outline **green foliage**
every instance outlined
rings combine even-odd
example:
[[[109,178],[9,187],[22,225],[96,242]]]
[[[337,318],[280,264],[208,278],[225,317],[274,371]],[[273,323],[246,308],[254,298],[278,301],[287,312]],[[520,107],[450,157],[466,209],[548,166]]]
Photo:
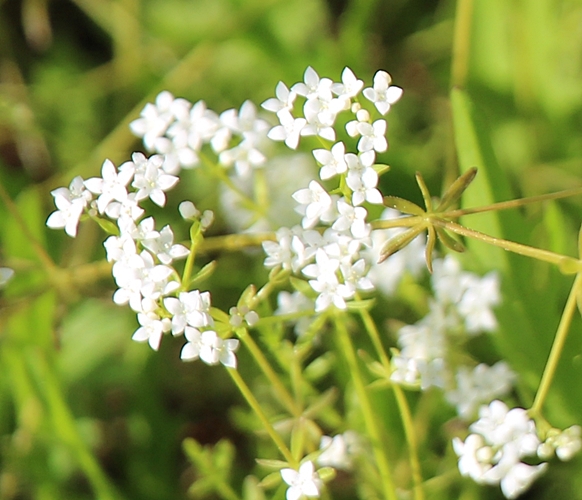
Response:
[[[287,461],[253,457],[282,457],[254,414],[240,400],[227,373],[177,361],[178,344],[167,342],[157,354],[130,341],[137,326],[131,314],[111,303],[110,265],[104,261],[101,230],[87,221],[76,240],[48,231],[44,223],[52,208],[51,189],[68,184],[75,175],[97,176],[105,157],[121,164],[138,146],[127,125],[162,88],[220,111],[251,100],[258,105],[272,95],[277,81],[299,81],[308,64],[336,80],[346,65],[369,83],[377,68],[387,69],[406,93],[390,116],[390,150],[377,159],[387,204],[420,216],[422,199],[413,178],[420,171],[429,192],[440,193],[461,174],[477,166],[478,174],[460,200],[463,209],[581,186],[582,64],[580,59],[582,4],[579,0],[473,0],[467,39],[452,40],[456,2],[300,0],[97,0],[52,2],[17,0],[0,2],[0,264],[14,269],[17,276],[0,295],[0,498],[147,499],[213,498],[251,500],[286,496],[279,470],[290,465]],[[379,321],[379,343],[389,353],[398,325],[417,322],[427,304],[418,284],[402,283],[400,306],[385,300],[359,299],[349,304],[349,317],[318,316],[298,341],[285,322],[274,317],[274,289],[288,282],[288,274],[265,273],[260,255],[225,246],[230,255],[203,248],[199,223],[190,232],[203,263],[191,270],[191,284],[212,288],[216,306],[212,311],[219,334],[233,333],[227,308],[260,302],[260,319],[251,339],[282,382],[279,388],[252,359],[253,346],[241,340],[239,369],[276,430],[284,436],[294,460],[317,456],[320,435],[366,428],[366,410],[381,416],[365,449],[367,459],[358,464],[362,482],[342,472],[327,487],[332,498],[380,498],[384,479],[372,461],[382,462],[381,442],[389,445],[388,461],[398,487],[411,488],[413,472],[397,397],[390,388],[388,368],[365,333],[366,317],[395,311],[387,325]],[[526,407],[533,401],[571,283],[558,269],[467,238],[458,241],[442,230],[437,252],[465,245],[464,266],[481,274],[495,269],[501,276],[503,300],[496,312],[501,327],[491,341],[469,345],[476,357],[505,360],[521,375],[513,399]],[[416,435],[427,498],[491,498],[492,492],[459,479],[449,441],[459,425],[438,394],[406,393]],[[582,203],[579,197],[510,210],[463,216],[463,224],[490,235],[576,257]],[[582,402],[574,392],[582,383],[580,319],[576,317],[544,409],[554,425],[563,427],[582,422]],[[529,494],[529,499],[581,499],[579,458],[564,467],[556,466]],[[219,201],[218,173],[186,179],[176,194],[216,213],[219,237],[230,231]],[[465,78],[452,89],[449,75],[463,43],[466,49]],[[306,281],[290,277],[289,288],[315,296]],[[391,242],[390,254],[410,241],[412,233]],[[118,228],[99,220],[102,229],[114,235]]]

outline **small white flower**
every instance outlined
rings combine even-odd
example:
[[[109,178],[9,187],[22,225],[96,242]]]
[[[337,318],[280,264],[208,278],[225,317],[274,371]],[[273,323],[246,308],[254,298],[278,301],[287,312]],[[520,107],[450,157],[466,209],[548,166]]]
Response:
[[[101,178],[90,178],[85,181],[85,185],[92,193],[100,195],[97,200],[97,206],[100,213],[104,213],[108,204],[113,201],[122,202],[127,196],[127,191],[126,187],[134,176],[134,170],[132,164],[128,162],[122,166],[118,172],[113,163],[109,160],[105,160],[102,166]]]
[[[336,469],[349,470],[353,467],[353,457],[359,450],[359,442],[357,434],[352,431],[346,431],[345,433],[336,435],[333,438],[329,436],[322,436],[320,442],[320,450],[324,450],[317,459],[318,465],[332,467]]]
[[[341,97],[347,98],[348,102],[352,98],[358,95],[364,84],[363,81],[358,79],[350,68],[346,67],[342,73],[342,83],[334,83],[331,88],[332,92]]]
[[[297,94],[293,91],[288,89],[288,88],[281,80],[277,85],[275,90],[276,98],[270,98],[261,104],[261,107],[271,112],[278,113],[284,110],[290,112],[293,110],[293,102],[295,101]]]
[[[215,365],[219,363],[231,368],[236,368],[237,364],[236,357],[234,353],[238,349],[239,341],[235,339],[222,340],[215,331],[209,330],[201,332],[195,328],[190,327],[186,327],[185,332],[185,336],[188,341],[182,349],[180,358],[185,361],[195,360],[199,357],[205,363],[211,365]]]
[[[143,342],[147,341],[152,349],[156,351],[159,349],[160,344],[163,333],[169,331],[169,322],[168,318],[160,319],[155,313],[151,312],[146,314],[138,313],[137,317],[141,327],[136,331],[132,337],[132,339],[139,342]]]
[[[303,215],[302,226],[305,228],[311,228],[315,226],[320,219],[332,206],[332,198],[322,186],[317,181],[311,181],[309,187],[295,192],[292,196],[300,205],[296,208],[297,212]]]
[[[213,320],[210,314],[211,301],[209,292],[201,292],[198,290],[187,292],[181,292],[177,298],[169,297],[164,299],[164,305],[168,311],[172,316],[172,334],[177,335],[182,333],[187,325],[199,328],[213,325]]]
[[[320,171],[320,177],[323,181],[329,179],[336,175],[346,172],[348,167],[345,158],[345,146],[342,141],[333,145],[330,151],[323,149],[317,149],[313,151],[313,155],[318,162],[322,165]]]
[[[82,200],[78,198],[71,200],[60,194],[56,194],[53,190],[54,201],[58,210],[50,214],[46,222],[47,226],[53,229],[59,229],[64,228],[66,233],[72,237],[76,237],[79,220],[85,208],[85,204]]]
[[[389,111],[391,106],[399,100],[403,92],[401,88],[390,85],[391,81],[391,77],[387,72],[379,70],[375,75],[373,88],[368,88],[364,89],[363,94],[369,101],[373,102],[378,111],[384,116]]]
[[[288,468],[281,469],[280,473],[285,483],[289,485],[286,494],[286,500],[299,500],[302,496],[311,497],[320,497],[321,480],[314,470],[313,462],[307,461],[300,466],[298,471],[294,469]]]
[[[307,122],[304,118],[295,118],[286,110],[282,110],[278,115],[281,124],[272,128],[267,135],[268,138],[277,141],[284,141],[287,146],[292,149],[296,149],[298,145],[301,134]]]
[[[139,118],[130,123],[129,127],[134,134],[138,137],[142,137],[144,144],[148,150],[153,151],[155,140],[163,135],[173,119],[172,106],[174,102],[174,97],[169,91],[163,91],[156,97],[155,104],[149,103],[145,106],[141,113]]]
[[[348,231],[352,234],[354,238],[364,238],[368,236],[370,232],[370,225],[366,223],[367,211],[364,207],[354,207],[343,198],[337,201],[337,208],[340,216],[332,226],[332,228],[338,231]]]
[[[161,207],[165,205],[166,200],[165,191],[169,190],[179,181],[178,177],[167,174],[162,170],[163,156],[155,155],[148,159],[148,161],[136,171],[134,180],[132,186],[138,190],[136,194],[136,199],[141,200],[149,197],[154,203]]]
[[[332,97],[331,87],[333,82],[328,78],[324,78],[320,79],[318,74],[313,68],[308,66],[304,74],[304,83],[297,83],[290,89],[297,94],[305,97],[309,100],[318,98],[330,101]]]
[[[377,152],[383,152],[387,150],[388,144],[385,136],[386,132],[387,124],[385,120],[379,119],[372,124],[365,122],[359,122],[358,131],[361,136],[357,146],[359,152],[363,152],[373,150]]]
[[[257,324],[259,320],[259,315],[254,311],[249,309],[249,306],[244,305],[240,307],[232,307],[229,311],[230,319],[229,321],[232,326],[236,328],[241,326],[245,322],[251,327]]]
[[[159,233],[154,231],[147,236],[143,241],[144,247],[154,253],[161,263],[167,265],[171,264],[174,259],[186,258],[190,251],[183,245],[173,243],[174,235],[169,225],[166,225]]]

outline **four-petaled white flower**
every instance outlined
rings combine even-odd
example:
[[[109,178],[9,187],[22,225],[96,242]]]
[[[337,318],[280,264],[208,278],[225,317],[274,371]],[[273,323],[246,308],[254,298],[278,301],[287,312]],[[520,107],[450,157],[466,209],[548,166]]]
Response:
[[[313,155],[318,162],[322,165],[320,171],[320,177],[323,181],[329,179],[336,175],[346,172],[348,168],[345,157],[345,145],[341,142],[337,142],[329,151],[325,149],[317,149],[313,151]]]
[[[298,213],[304,215],[302,226],[305,228],[312,228],[332,207],[332,198],[322,186],[316,181],[311,181],[308,188],[297,191],[293,194],[293,198],[300,204],[296,209]]]
[[[280,472],[283,479],[289,486],[286,493],[286,500],[299,500],[302,496],[311,497],[320,497],[321,480],[316,472],[315,473],[313,462],[307,461],[300,466],[298,470],[287,468],[283,468]]]
[[[389,111],[391,106],[399,100],[402,95],[403,91],[400,87],[395,86],[391,86],[391,77],[386,71],[378,71],[375,75],[373,88],[367,88],[363,90],[363,93],[366,98],[373,103],[379,112],[384,115]]]
[[[188,342],[183,346],[180,357],[185,361],[190,361],[199,358],[207,364],[214,365],[221,363],[225,366],[231,368],[236,368],[237,362],[234,352],[237,350],[239,343],[238,339],[221,339],[215,331],[209,330],[202,332],[195,328],[187,326],[185,330],[185,336]]]

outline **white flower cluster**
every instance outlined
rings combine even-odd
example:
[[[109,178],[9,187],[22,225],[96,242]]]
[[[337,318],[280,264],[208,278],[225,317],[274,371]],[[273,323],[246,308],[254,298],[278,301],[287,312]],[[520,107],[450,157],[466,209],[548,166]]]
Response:
[[[315,179],[307,187],[294,192],[293,198],[298,204],[295,210],[303,216],[301,226],[277,231],[277,242],[266,242],[263,246],[267,255],[265,266],[269,268],[279,266],[306,277],[313,290],[318,294],[315,304],[316,313],[323,311],[332,305],[340,309],[347,309],[346,301],[355,297],[357,290],[371,291],[374,287],[367,275],[370,265],[359,251],[371,246],[371,226],[367,221],[368,212],[362,203],[383,204],[383,198],[378,188],[378,172],[374,167],[377,152],[386,151],[386,121],[381,119],[372,123],[368,112],[356,100],[364,85],[349,68],[343,70],[341,84],[326,78],[322,78],[310,67],[305,71],[304,82],[294,84],[290,90],[282,81],[277,85],[276,96],[262,103],[264,108],[277,114],[280,124],[269,131],[268,136],[275,140],[283,140],[291,148],[297,148],[300,136],[317,135],[329,141],[336,141],[334,125],[338,114],[345,111],[355,114],[356,120],[349,121],[345,129],[351,137],[358,137],[357,153],[347,152],[344,142],[337,142],[328,149],[315,149],[312,154],[320,165],[319,175],[323,182],[336,177],[341,195],[331,193]],[[376,74],[374,88],[365,89],[364,96],[374,103],[379,111],[384,115],[403,92],[399,87],[390,87],[390,76],[382,71]],[[295,118],[293,114],[297,96],[303,97],[303,117]],[[319,230],[315,229],[319,224],[324,226]]]
[[[554,428],[548,432],[544,442],[540,442],[535,423],[522,408],[509,409],[503,402],[496,400],[486,406],[482,406],[479,412],[480,418],[469,427],[471,434],[463,441],[456,437],[453,441],[453,447],[459,458],[458,464],[461,474],[469,477],[478,483],[494,485],[499,484],[505,497],[509,499],[516,498],[529,488],[532,482],[544,472],[547,467],[547,463],[532,465],[523,461],[531,462],[537,456],[538,460],[547,460],[555,452],[561,460],[568,460],[581,449],[580,427],[574,426],[562,432]]]
[[[360,137],[358,144],[358,152],[374,150],[381,152],[387,149],[385,120],[380,119],[372,123],[368,112],[357,105],[352,109],[353,101],[360,93],[364,85],[363,81],[358,79],[349,68],[345,68],[342,74],[342,82],[334,83],[330,78],[321,78],[313,68],[308,67],[304,75],[304,81],[295,84],[289,89],[283,82],[279,82],[276,88],[276,98],[270,98],[262,104],[263,108],[277,114],[280,124],[269,132],[270,139],[284,141],[292,149],[296,149],[301,136],[311,136],[316,135],[330,141],[336,141],[336,133],[333,127],[339,113],[351,109],[355,112],[361,111],[356,120],[348,125],[348,133],[353,137]],[[385,115],[393,104],[399,100],[402,94],[402,89],[391,85],[391,76],[384,71],[378,71],[375,76],[373,88],[366,88],[363,92],[364,97],[373,103],[381,114]],[[303,117],[294,117],[295,103],[297,96],[304,98]]]
[[[130,127],[134,134],[143,138],[144,144],[148,151],[165,155],[164,169],[167,173],[176,174],[183,168],[193,168],[200,164],[200,151],[205,144],[209,144],[212,150],[218,155],[219,161],[225,167],[234,166],[235,174],[243,177],[248,175],[253,169],[262,167],[266,160],[264,152],[265,139],[269,126],[267,122],[257,117],[255,104],[246,100],[239,110],[229,109],[219,115],[208,109],[203,100],[193,104],[182,98],[175,98],[169,91],[163,91],[157,97],[154,104],[149,103],[144,108],[139,119],[132,122]]]
[[[118,287],[112,298],[117,305],[128,305],[136,314],[140,326],[132,337],[136,341],[149,343],[152,349],[158,350],[163,335],[170,332],[175,336],[184,335],[187,341],[181,352],[181,359],[188,360],[199,358],[207,364],[221,363],[232,368],[236,367],[235,351],[239,341],[234,339],[222,340],[212,328],[214,323],[209,311],[211,306],[209,292],[185,291],[189,283],[182,283],[180,276],[172,265],[174,260],[186,258],[190,251],[185,246],[174,243],[174,235],[170,225],[156,231],[154,217],[141,218],[145,212],[139,203],[147,198],[162,208],[166,202],[166,191],[175,186],[180,178],[167,172],[177,172],[171,156],[156,154],[148,158],[141,153],[134,153],[131,160],[117,168],[108,159],[103,164],[101,176],[84,180],[77,176],[68,188],[59,188],[52,192],[58,209],[47,218],[47,225],[52,228],[63,228],[71,236],[76,236],[79,220],[83,212],[98,218],[105,216],[115,221],[118,234],[108,237],[104,243],[108,261],[113,263],[112,273]],[[148,117],[149,131],[144,137],[152,144],[157,144],[156,140],[163,129],[161,124],[169,121],[163,106],[168,103],[159,96],[156,109],[148,105],[136,125],[141,131],[145,125],[145,117]],[[203,232],[211,222],[211,213],[200,214],[191,202],[185,202],[179,208],[184,217],[193,221]]]
[[[443,259],[436,259],[433,265],[432,285],[435,297],[430,303],[429,313],[416,324],[402,327],[398,332],[398,344],[400,351],[392,357],[393,370],[391,378],[394,382],[409,385],[419,385],[422,390],[435,386],[445,390],[446,399],[456,406],[458,414],[465,419],[471,418],[480,406],[508,393],[511,389],[515,376],[506,363],[501,362],[491,367],[481,364],[474,368],[457,367],[453,377],[447,358],[453,345],[465,336],[492,331],[496,325],[496,319],[491,308],[499,302],[499,283],[496,273],[491,273],[483,277],[462,270],[458,261],[449,254]]]

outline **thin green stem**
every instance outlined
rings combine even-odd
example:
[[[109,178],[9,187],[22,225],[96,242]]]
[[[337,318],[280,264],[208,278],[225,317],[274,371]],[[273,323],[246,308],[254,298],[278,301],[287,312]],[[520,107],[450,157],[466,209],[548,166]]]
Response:
[[[473,9],[473,0],[458,0],[455,21],[452,55],[451,81],[452,87],[464,87],[467,79],[471,37],[471,29]]]
[[[467,208],[449,211],[441,215],[445,218],[455,219],[462,216],[486,212],[489,211],[495,211],[521,207],[527,204],[537,203],[545,201],[555,200],[565,198],[582,194],[582,187],[557,192],[523,198],[496,203],[481,207]]]
[[[292,396],[283,384],[271,365],[248,332],[246,328],[237,328],[235,332],[239,338],[245,345],[250,352],[252,356],[273,387],[275,394],[280,401],[295,418],[301,416],[301,410],[296,403]]]
[[[335,326],[338,333],[337,337],[341,346],[341,350],[345,356],[348,366],[361,407],[362,415],[372,443],[374,453],[382,482],[382,487],[385,500],[397,500],[396,493],[389,462],[385,448],[382,444],[381,433],[376,416],[374,414],[357,358],[356,353],[345,324],[338,315],[334,319]]]
[[[532,417],[541,415],[541,410],[545,400],[557,368],[577,305],[577,299],[582,290],[582,273],[576,274],[576,276],[565,306],[554,340],[534,401],[530,410]]]
[[[239,251],[244,248],[260,246],[264,241],[277,241],[274,233],[240,233],[221,236],[206,237],[199,247],[199,252],[205,254],[217,251]]]
[[[572,273],[582,270],[581,268],[582,262],[576,259],[549,251],[490,236],[480,232],[465,227],[453,222],[444,220],[437,218],[430,218],[431,222],[434,226],[438,226],[464,236],[476,239],[493,245],[515,253],[557,265],[563,272]]]
[[[280,436],[276,431],[263,411],[259,403],[254,396],[249,388],[236,369],[226,368],[229,374],[235,383],[237,387],[249,405],[255,413],[263,425],[265,429],[285,459],[289,464],[291,468],[297,469],[299,464],[292,455],[289,449]]]
[[[424,500],[424,492],[422,486],[422,475],[418,453],[418,446],[411,412],[407,401],[401,388],[396,384],[390,384],[393,389],[404,429],[409,451],[409,457],[412,474],[414,496],[416,500]],[[380,335],[376,325],[368,310],[361,310],[360,315],[386,373],[390,373],[391,368],[389,359],[381,342]]]

